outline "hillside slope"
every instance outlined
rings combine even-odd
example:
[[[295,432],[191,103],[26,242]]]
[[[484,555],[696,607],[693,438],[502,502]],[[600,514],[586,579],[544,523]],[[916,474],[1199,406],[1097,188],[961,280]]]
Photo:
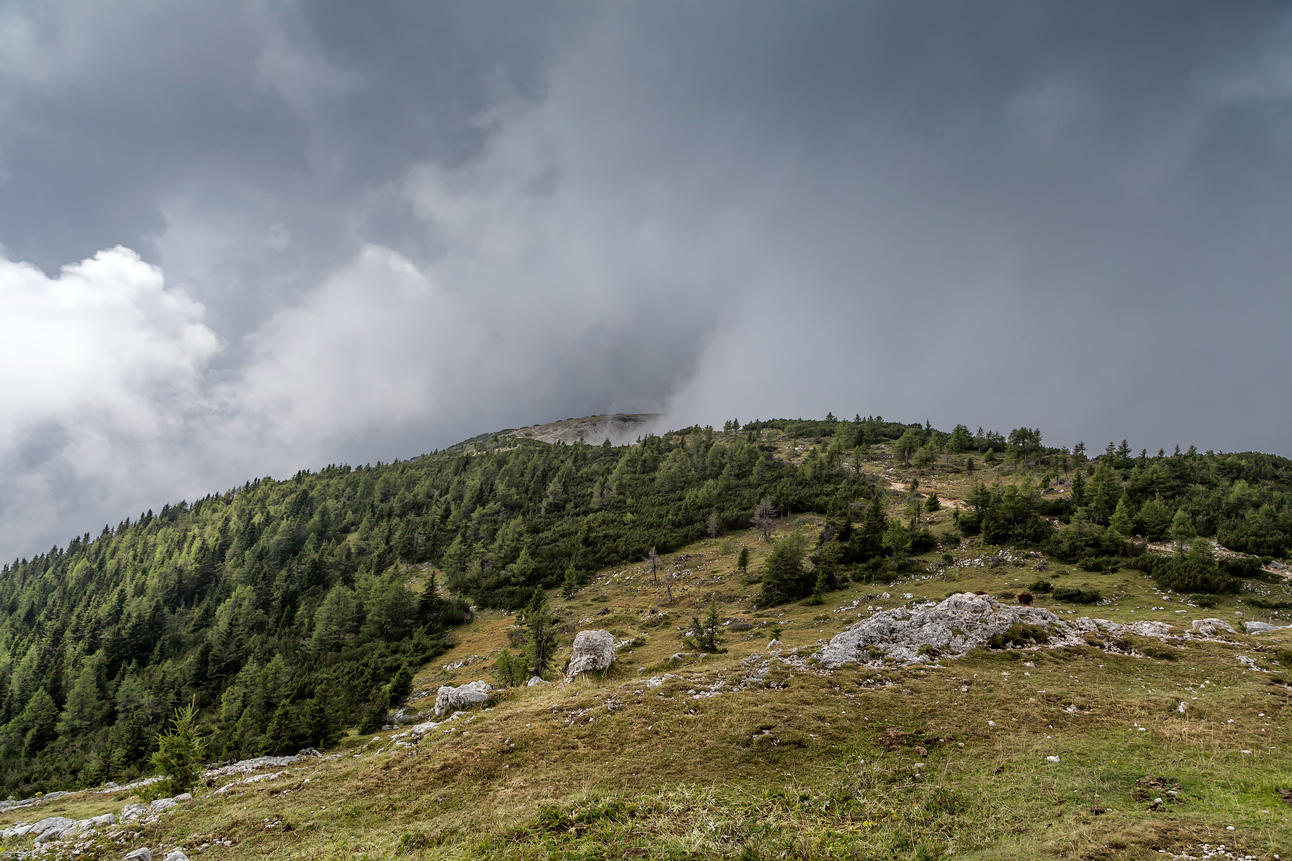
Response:
[[[48,845],[70,857],[116,857],[135,846],[182,847],[210,858],[870,857],[1073,858],[1199,857],[1224,842],[1226,856],[1288,857],[1292,822],[1286,748],[1292,712],[1292,631],[1243,635],[1245,620],[1289,624],[1292,596],[1281,560],[1244,557],[1195,538],[1178,557],[1172,544],[1147,554],[1099,522],[1098,505],[1112,478],[1121,490],[1105,518],[1111,521],[1149,471],[1190,477],[1178,492],[1158,479],[1154,496],[1186,511],[1218,495],[1213,533],[1239,536],[1248,516],[1278,518],[1285,466],[1262,456],[1184,455],[1117,468],[1114,454],[1091,465],[1073,459],[1067,479],[1058,452],[984,457],[982,450],[903,456],[906,427],[832,455],[839,435],[788,423],[754,429],[761,454],[793,471],[762,487],[792,502],[764,531],[718,517],[713,538],[697,516],[696,539],[664,546],[657,572],[638,553],[568,581],[554,576],[547,594],[557,616],[558,670],[578,629],[608,629],[620,644],[617,663],[601,678],[500,690],[491,704],[411,735],[408,726],[361,734],[350,728],[326,757],[266,768],[257,782],[223,775],[156,820]],[[1036,604],[1067,618],[1095,616],[1123,624],[1149,620],[1175,626],[1168,639],[1134,636],[1052,649],[1029,644],[1027,633],[962,658],[825,669],[812,659],[827,639],[876,612],[976,591],[1009,600],[1030,586]],[[449,628],[438,655],[411,680],[410,721],[426,720],[438,686],[495,677],[501,649],[517,652],[525,630],[513,608],[480,605],[469,622]],[[0,825],[63,814],[76,819],[120,811],[138,790],[68,795],[0,814]],[[724,653],[699,654],[682,640],[713,603],[720,618]],[[400,563],[401,578],[444,591],[452,577],[427,562]],[[882,554],[859,562],[876,499],[886,512]],[[797,577],[769,577],[796,540],[813,553]],[[661,438],[661,468],[678,451],[697,458],[703,434]],[[795,504],[795,474],[809,487],[835,488],[814,510]],[[805,600],[766,601],[768,584],[807,589]],[[1193,621],[1226,619],[1239,633],[1193,634]],[[1186,575],[1218,592],[1167,590],[1159,582]],[[744,430],[713,434],[714,446],[751,441]],[[853,488],[855,505],[838,503],[839,488]],[[31,838],[14,837],[6,847],[21,853]]]
[[[1205,610],[1159,590],[1140,573],[1082,574],[1043,557],[999,552],[969,540],[888,585],[851,584],[817,604],[757,607],[758,587],[735,568],[740,547],[750,550],[757,571],[771,550],[748,529],[691,545],[665,559],[658,581],[645,563],[602,571],[568,600],[553,594],[566,648],[574,630],[609,629],[622,644],[617,663],[599,679],[500,690],[489,707],[460,714],[418,735],[405,727],[346,737],[332,757],[269,765],[251,782],[244,775],[217,776],[171,813],[48,846],[84,857],[113,857],[140,845],[159,853],[177,846],[203,858],[846,858],[1149,858],[1201,856],[1203,844],[1266,859],[1291,851],[1292,811],[1278,793],[1292,790],[1286,769],[1292,706],[1292,630],[1258,636],[1188,634],[1192,620],[1214,614],[1235,618],[1231,603]],[[1014,592],[1041,567],[1062,582],[1096,582],[1119,598],[1082,612],[1125,620],[1155,619],[1175,626],[1173,638],[1129,637],[1110,651],[1092,646],[983,650],[922,666],[822,668],[812,657],[827,639],[879,608],[916,604],[962,591]],[[417,676],[411,709],[429,710],[438,684],[490,678],[517,616],[490,609],[455,631],[457,644]],[[77,793],[0,815],[0,826],[59,814],[77,818],[122,811],[133,791]],[[724,654],[689,654],[679,638],[715,596],[723,622]],[[819,535],[824,520],[808,516],[778,525],[776,537]],[[1040,597],[1037,602],[1066,615],[1077,607]],[[19,853],[30,841],[15,837],[6,847]]]

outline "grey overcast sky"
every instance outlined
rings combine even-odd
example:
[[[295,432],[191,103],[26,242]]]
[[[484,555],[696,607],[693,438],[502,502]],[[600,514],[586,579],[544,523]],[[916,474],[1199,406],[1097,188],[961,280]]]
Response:
[[[663,411],[672,427],[761,417],[871,414],[940,426],[1039,427],[1049,444],[1250,450],[1292,455],[1288,328],[1292,307],[1292,8],[1285,2],[933,2],[461,2],[2,0],[0,29],[0,559],[31,555],[144,509],[304,468],[405,458],[486,431],[608,411]]]

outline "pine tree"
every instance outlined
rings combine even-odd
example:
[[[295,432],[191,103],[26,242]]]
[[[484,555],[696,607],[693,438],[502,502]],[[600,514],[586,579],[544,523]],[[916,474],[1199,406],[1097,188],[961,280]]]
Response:
[[[1110,526],[1123,538],[1129,538],[1133,532],[1134,522],[1129,510],[1128,497],[1124,492],[1110,519]]]
[[[527,666],[525,660],[512,654],[508,649],[503,649],[496,662],[494,673],[498,681],[505,686],[518,686],[525,683],[527,676]]]
[[[572,562],[566,569],[560,591],[562,596],[567,599],[571,598],[579,589],[579,580],[577,572]]]
[[[200,736],[196,722],[196,707],[194,701],[187,706],[179,707],[173,716],[170,730],[158,735],[156,740],[157,748],[150,759],[154,768],[165,775],[161,783],[161,791],[167,795],[174,796],[187,791],[195,784],[203,765],[204,743]]]
[[[1186,510],[1182,507],[1177,509],[1172,519],[1169,530],[1170,537],[1176,544],[1177,552],[1183,553],[1185,545],[1196,535],[1193,521]]]
[[[524,621],[528,632],[527,657],[530,675],[544,677],[550,668],[556,645],[555,626],[556,620],[548,606],[546,596],[541,588],[536,588],[532,597],[524,612]]]
[[[803,564],[804,541],[801,535],[795,533],[776,543],[766,561],[762,577],[762,590],[759,601],[761,606],[768,606],[805,596],[812,588],[806,580]]]
[[[721,628],[716,596],[712,596],[709,606],[709,610],[703,622],[693,616],[691,631],[682,637],[684,645],[699,652],[710,653],[723,653],[727,651],[722,646]]]

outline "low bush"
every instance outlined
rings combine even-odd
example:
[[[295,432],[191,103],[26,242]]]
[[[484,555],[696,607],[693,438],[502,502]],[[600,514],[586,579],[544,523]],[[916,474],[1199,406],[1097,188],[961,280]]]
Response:
[[[1007,631],[993,635],[988,641],[988,646],[993,649],[1002,649],[1012,647],[1021,647],[1033,643],[1039,644],[1048,642],[1049,636],[1044,627],[1015,623]]]
[[[1096,604],[1103,598],[1097,590],[1089,590],[1072,587],[1059,587],[1052,590],[1052,597],[1057,600],[1069,603],[1086,604]]]

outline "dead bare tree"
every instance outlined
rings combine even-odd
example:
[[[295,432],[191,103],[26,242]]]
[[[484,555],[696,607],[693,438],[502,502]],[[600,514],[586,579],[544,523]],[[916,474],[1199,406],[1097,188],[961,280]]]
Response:
[[[721,530],[721,524],[715,511],[709,516],[706,526],[710,538],[716,538]]]
[[[658,553],[656,547],[652,546],[648,552],[647,557],[647,562],[649,563],[654,582],[658,585],[658,578],[657,573],[660,566],[660,558]]]
[[[764,498],[756,507],[751,522],[761,530],[761,537],[763,541],[769,540],[771,530],[778,515],[777,511],[770,498]]]

